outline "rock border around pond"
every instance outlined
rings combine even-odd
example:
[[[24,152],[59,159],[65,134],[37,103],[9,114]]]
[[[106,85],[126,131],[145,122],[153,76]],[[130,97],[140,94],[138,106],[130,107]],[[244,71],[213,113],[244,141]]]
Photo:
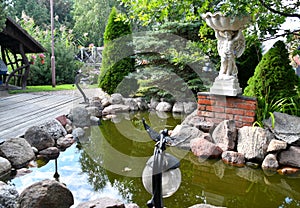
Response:
[[[279,113],[274,112],[275,127],[271,119],[265,121],[266,128],[246,126],[239,129],[235,127],[234,121],[226,120],[215,126],[209,126],[200,120],[195,110],[179,125],[172,130],[171,137],[175,138],[176,147],[191,151],[200,159],[220,158],[225,163],[231,165],[241,167],[254,162],[261,166],[264,171],[267,175],[279,173],[298,176],[300,165],[299,161],[300,153],[300,132],[299,128],[300,118]],[[91,99],[90,105],[79,105],[70,110],[69,114],[60,116],[54,119],[51,119],[40,125],[31,127],[26,131],[23,138],[12,138],[5,141],[0,144],[0,178],[10,177],[12,173],[19,175],[26,174],[31,170],[26,168],[31,165],[37,165],[31,162],[36,159],[52,160],[57,158],[62,150],[63,151],[77,141],[84,139],[87,126],[100,124],[100,118],[113,118],[113,115],[118,112],[152,109],[159,110],[171,110],[170,106],[163,101],[158,102],[153,99],[149,104],[140,99],[123,98],[120,94],[115,94],[110,97],[106,95],[102,98],[96,97]],[[20,196],[32,197],[22,192],[19,197],[14,190],[12,195],[0,194],[0,199],[10,207],[16,207],[17,204],[24,203],[33,203],[30,199],[22,200]],[[56,202],[61,207],[69,207],[72,201],[74,201],[72,193],[68,193],[67,189],[63,184],[57,185],[54,180],[49,180],[36,183],[29,187],[35,187],[41,184],[46,183],[51,186],[66,190],[66,195],[65,205],[61,205],[62,201]],[[172,108],[173,112],[184,112],[185,107],[184,104],[174,104]],[[2,183],[0,187],[1,191],[13,189],[7,185]],[[138,207],[136,204],[124,205],[120,207]],[[34,188],[31,190],[26,190],[26,192],[34,191],[38,193],[42,191]],[[174,110],[178,107],[184,111]],[[157,108],[159,102],[162,107]],[[29,207],[35,208],[34,204]],[[53,196],[54,201],[58,199]],[[195,107],[191,107],[189,111]]]

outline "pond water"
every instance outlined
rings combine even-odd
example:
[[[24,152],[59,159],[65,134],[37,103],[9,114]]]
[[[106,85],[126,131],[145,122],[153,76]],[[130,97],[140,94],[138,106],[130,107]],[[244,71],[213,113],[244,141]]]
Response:
[[[56,162],[57,168],[53,159],[40,168],[31,168],[32,173],[14,179],[10,182],[15,185],[19,193],[33,183],[45,179],[53,179],[55,172],[59,174],[58,180],[66,185],[73,194],[75,202],[73,208],[81,202],[107,196],[122,200],[127,203],[131,202],[136,203],[141,207],[146,207],[146,202],[152,197],[142,186],[141,174],[147,160],[153,153],[154,143],[143,128],[141,120],[144,116],[147,123],[154,129],[158,131],[165,128],[172,129],[182,121],[183,117],[167,114],[143,113],[135,114],[121,114],[112,120],[102,121],[102,125],[93,127],[86,132],[88,136],[78,144],[72,146],[60,155]],[[265,175],[262,170],[246,167],[240,168],[228,166],[219,160],[199,159],[187,151],[180,150],[175,147],[169,147],[167,151],[178,158],[181,163],[182,182],[177,192],[169,198],[164,199],[164,206],[170,208],[182,208],[201,203],[211,204],[216,206],[235,207],[300,207],[300,178],[293,178],[276,174],[272,176]]]

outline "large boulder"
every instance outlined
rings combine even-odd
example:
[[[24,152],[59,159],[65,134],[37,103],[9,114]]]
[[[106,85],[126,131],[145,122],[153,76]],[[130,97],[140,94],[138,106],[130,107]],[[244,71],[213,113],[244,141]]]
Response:
[[[224,151],[221,156],[224,163],[239,167],[241,167],[245,165],[245,158],[243,154],[237,152],[231,151]]]
[[[265,158],[262,163],[262,169],[267,169],[276,170],[279,166],[279,162],[278,164],[277,158],[275,154],[268,154]]]
[[[191,126],[185,125],[177,125],[172,132],[170,136],[175,139],[173,145],[186,150],[190,150],[190,141],[195,138],[199,137],[204,134],[203,132],[196,128]]]
[[[0,144],[0,155],[10,161],[12,167],[18,169],[28,165],[30,161],[32,161],[35,157],[35,155],[29,143],[23,138],[11,138]]]
[[[276,139],[272,139],[269,144],[267,150],[267,152],[276,152],[280,150],[285,150],[287,147],[287,142],[278,140]]]
[[[128,106],[131,111],[135,111],[139,110],[139,107],[135,99],[131,98],[124,98],[124,104]]]
[[[170,112],[172,109],[172,105],[170,103],[163,101],[161,102],[159,102],[155,109],[157,110],[155,111]]]
[[[185,102],[183,103],[184,107],[184,112],[185,114],[189,114],[192,113],[196,108],[197,110],[197,102]]]
[[[90,115],[88,111],[85,107],[79,106],[72,108],[69,113],[69,117],[70,119],[76,127],[83,127],[90,126]]]
[[[125,206],[123,202],[117,199],[107,198],[109,197],[105,197],[103,198],[95,199],[95,200],[87,202],[80,203],[76,208],[85,208],[89,207],[98,208],[106,208],[110,207],[117,208],[125,208]]]
[[[0,207],[3,208],[16,208],[17,206],[17,198],[20,196],[15,188],[15,187],[8,185],[5,183],[1,181],[0,182]]]
[[[52,119],[48,121],[47,121],[38,127],[46,131],[53,139],[57,139],[66,135],[67,133],[63,125],[56,119]]]
[[[299,126],[300,121],[300,117],[292,116],[287,114],[276,112],[273,113],[274,117],[274,127],[272,124],[272,117],[271,117],[267,120],[264,121],[264,125],[269,128],[270,131],[274,134],[277,139],[282,140],[288,143],[289,144],[300,144],[300,124]]]
[[[27,142],[32,146],[38,149],[39,151],[55,145],[55,140],[51,136],[46,130],[45,128],[41,128],[38,126],[32,126],[26,130],[24,137]]]
[[[111,95],[109,99],[109,101],[112,105],[119,104],[123,104],[123,96],[119,93],[115,93]]]
[[[102,115],[105,115],[103,116],[108,115],[115,114],[121,112],[128,112],[130,109],[130,107],[126,105],[120,104],[113,104],[115,105],[111,105],[104,108],[102,112]]]
[[[213,143],[201,137],[199,137],[191,140],[190,145],[191,150],[195,156],[203,158],[219,158],[222,153],[222,149]]]
[[[183,102],[178,101],[174,103],[172,110],[173,113],[183,113],[184,111],[184,106]]]
[[[244,154],[245,158],[248,160],[253,160],[262,162],[267,153],[267,148],[272,138],[272,136],[269,131],[259,127],[253,127],[245,126],[241,128],[240,128],[238,132],[238,138],[237,151],[240,153]]]
[[[212,138],[214,143],[222,149],[223,151],[234,150],[236,142],[237,134],[237,130],[235,124],[236,123],[232,120],[226,120],[217,125],[212,134]]]
[[[182,125],[188,125],[193,126],[205,132],[209,132],[209,131],[214,125],[214,123],[206,121],[198,115],[198,110],[196,110],[194,111],[186,117],[182,123]]]
[[[10,163],[6,158],[0,157],[0,181],[3,177],[4,178],[10,174],[11,170],[12,167]]]
[[[282,165],[297,167],[299,167],[300,169],[300,147],[292,146],[290,146],[287,150],[280,152],[278,156],[279,164]]]
[[[48,179],[41,181],[33,184],[25,189],[20,195],[18,202],[19,208],[27,207],[34,208],[70,208],[74,203],[74,199],[72,193],[62,184],[54,180],[51,180]]]

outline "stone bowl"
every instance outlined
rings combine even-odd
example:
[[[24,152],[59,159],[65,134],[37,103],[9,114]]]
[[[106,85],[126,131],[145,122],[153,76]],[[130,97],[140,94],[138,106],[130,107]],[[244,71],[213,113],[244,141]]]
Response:
[[[219,12],[213,14],[209,12],[200,16],[206,21],[207,25],[216,30],[224,31],[227,30],[235,31],[238,30],[243,29],[244,26],[250,21],[250,17],[248,16],[233,16],[235,17],[223,16],[225,15]]]

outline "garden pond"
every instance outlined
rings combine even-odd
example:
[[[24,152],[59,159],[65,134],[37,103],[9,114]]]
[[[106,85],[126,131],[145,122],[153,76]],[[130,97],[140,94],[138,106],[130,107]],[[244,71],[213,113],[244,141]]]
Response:
[[[164,129],[174,129],[176,125],[181,123],[183,117],[165,113],[161,114],[154,112],[147,113],[121,114],[111,120],[103,120],[100,126],[95,126],[86,131],[87,136],[60,154],[59,158],[37,168],[30,168],[32,173],[15,178],[10,181],[17,189],[19,193],[33,183],[45,179],[52,179],[56,178],[67,186],[73,194],[75,202],[72,208],[76,207],[80,203],[102,197],[110,197],[122,200],[126,203],[135,203],[144,208],[151,196],[143,186],[141,176],[146,162],[153,153],[154,143],[143,128],[142,118],[145,118],[148,124],[157,131]],[[179,159],[182,178],[180,187],[176,193],[170,197],[164,199],[164,206],[170,208],[181,208],[203,203],[211,204],[216,206],[233,207],[300,207],[300,178],[289,177],[276,174],[268,177],[261,169],[254,169],[247,167],[238,168],[224,164],[221,160],[203,159],[198,158],[188,151],[181,150],[175,147],[168,147],[166,151]]]

